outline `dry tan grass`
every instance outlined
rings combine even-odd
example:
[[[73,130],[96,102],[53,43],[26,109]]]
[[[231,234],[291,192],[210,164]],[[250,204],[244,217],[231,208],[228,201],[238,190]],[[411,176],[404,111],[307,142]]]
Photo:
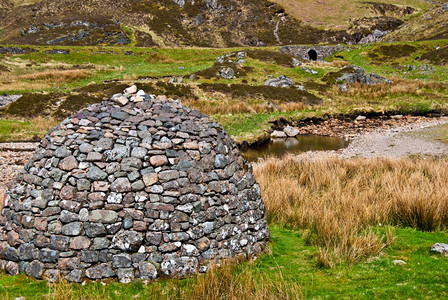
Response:
[[[341,60],[334,60],[336,61],[329,62],[324,65],[327,67],[332,67],[340,69],[341,68],[350,64],[350,62],[349,61]]]
[[[84,79],[90,76],[92,72],[88,70],[80,69],[74,70],[56,70],[40,72],[22,75],[18,76],[18,80],[42,81],[50,81],[58,83],[72,82],[77,80]]]
[[[370,85],[357,83],[350,85],[348,92],[344,94],[351,97],[359,98],[372,99],[382,98],[387,96],[409,94],[417,94],[419,90],[425,87],[425,83],[421,81],[412,80],[408,80],[400,78],[393,78],[393,84],[385,84]],[[338,90],[338,86],[334,86],[334,90]]]
[[[273,275],[268,278],[258,273],[252,268],[242,265],[238,266],[231,261],[224,261],[219,267],[213,266],[206,274],[191,278],[183,285],[180,280],[173,279],[160,284],[157,282],[149,284],[144,290],[139,292],[140,296],[138,299],[176,299],[201,300],[230,299],[235,300],[282,299],[286,300],[304,298],[301,288],[297,283],[284,280],[280,268],[273,271]],[[71,285],[64,281],[55,284],[51,284],[46,298],[56,300],[65,300],[82,299],[86,300],[123,298],[116,291],[116,296],[112,298],[105,286],[98,285],[94,288],[89,288],[88,293],[82,293],[77,285]]]
[[[251,100],[229,99],[222,95],[222,98],[218,100],[207,99],[191,100],[187,99],[183,101],[183,104],[198,110],[202,113],[210,115],[219,114],[227,114],[250,113],[258,113],[271,112],[275,110],[283,112],[288,112],[301,110],[306,106],[302,103],[298,102],[285,102],[273,101],[265,102],[255,99]],[[275,103],[276,107],[275,108],[268,102]]]
[[[280,270],[276,270],[271,277],[263,277],[259,274],[254,274],[254,270],[249,270],[247,267],[237,272],[236,273],[231,262],[225,262],[219,267],[215,267],[204,276],[198,278],[191,287],[191,294],[186,298],[201,300],[228,299],[247,299],[251,300],[256,299],[298,299],[303,298],[302,290],[298,284],[294,282],[285,281]]]
[[[83,79],[88,78],[92,73],[92,71],[80,69],[75,70],[54,70],[41,72],[29,73],[31,74],[18,75],[12,72],[6,73],[1,73],[0,78],[0,90],[9,91],[40,89],[45,89],[56,85]]]
[[[363,258],[377,254],[392,241],[391,232],[381,235],[369,228],[383,224],[409,226],[423,230],[433,230],[446,229],[448,225],[448,171],[448,164],[447,160],[429,159],[402,159],[398,160],[380,159],[360,159],[344,160],[336,158],[319,158],[315,160],[298,160],[291,156],[281,159],[269,159],[255,166],[254,173],[261,186],[268,217],[271,222],[279,222],[298,228],[309,229],[308,239],[321,249],[318,258],[318,263],[330,267],[342,261],[353,263]]]

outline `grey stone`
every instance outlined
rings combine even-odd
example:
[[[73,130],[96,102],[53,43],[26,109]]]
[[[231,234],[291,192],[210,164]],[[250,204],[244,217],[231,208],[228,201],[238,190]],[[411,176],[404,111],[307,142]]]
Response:
[[[40,279],[42,276],[45,268],[44,264],[39,261],[35,260],[34,260],[26,267],[25,272],[27,275],[35,278]]]
[[[448,256],[448,244],[440,243],[436,243],[431,246],[430,251],[433,252],[445,255],[446,256]]]
[[[97,263],[99,260],[99,253],[98,251],[86,250],[82,250],[81,253],[81,260],[82,262],[91,263]]]
[[[36,258],[36,249],[34,245],[30,243],[26,243],[21,245],[20,245],[17,252],[18,256],[18,257],[17,261],[21,260],[22,261],[30,261]],[[4,253],[5,257],[7,256]]]
[[[105,263],[100,263],[102,264],[96,265],[86,270],[86,276],[91,279],[98,279],[107,278],[115,276],[114,272],[109,265]]]
[[[118,220],[118,215],[115,211],[109,210],[93,210],[90,215],[89,221],[94,222],[99,222],[107,224],[114,223]]]
[[[297,128],[290,126],[288,126],[283,129],[283,130],[286,135],[290,137],[294,137],[298,135],[299,134],[299,130]]]
[[[95,166],[91,166],[89,170],[86,175],[87,177],[88,178],[95,181],[100,181],[106,179],[108,175],[107,173],[103,171],[99,168]]]
[[[294,83],[292,79],[286,76],[282,75],[274,79],[270,79],[265,82],[264,85],[266,86],[279,87],[288,88],[294,86]]]
[[[45,249],[41,249],[39,253],[39,260],[40,262],[51,263],[55,263],[58,261],[59,257],[59,252],[55,250],[47,249],[43,248]]]
[[[115,145],[115,147],[113,149],[105,151],[104,153],[106,161],[116,161],[129,156],[129,147],[128,147],[121,145]]]
[[[73,222],[62,226],[62,234],[65,235],[72,236],[76,236],[81,234],[83,228],[83,224],[80,222]]]
[[[94,241],[93,246],[94,250],[99,250],[106,249],[110,246],[110,242],[109,239],[105,238],[95,238]]]
[[[65,275],[65,279],[70,282],[74,282],[79,283],[81,282],[82,271],[80,270],[72,270],[66,277]]]
[[[285,138],[288,136],[282,131],[273,131],[270,136],[272,137],[270,138]]]
[[[112,264],[113,268],[128,268],[132,266],[132,262],[131,257],[129,254],[119,254],[113,256],[113,262]]]
[[[51,236],[50,239],[50,248],[55,250],[64,251],[68,250],[69,242],[70,239],[68,237],[64,236]]]
[[[104,225],[100,223],[85,223],[84,225],[84,229],[88,237],[92,237],[105,236],[106,234],[106,229]]]
[[[114,248],[117,248],[123,251],[137,251],[143,241],[143,236],[140,232],[130,231],[124,231],[117,234],[113,237],[112,241]]]
[[[155,265],[148,261],[141,261],[139,264],[139,266],[140,278],[145,279],[153,279],[157,278],[157,273],[158,273],[156,268]]]
[[[132,268],[121,268],[117,270],[117,276],[120,282],[125,284],[129,283],[133,281],[135,276],[134,273],[134,269]]]
[[[228,67],[222,67],[219,72],[219,76],[223,78],[224,79],[234,79],[235,77],[235,72],[232,68]]]
[[[141,159],[145,157],[148,151],[145,148],[141,147],[136,147],[132,149],[131,156],[137,158]]]
[[[141,160],[135,157],[125,157],[127,158],[123,158],[121,164],[120,163],[121,169],[122,171],[129,172],[135,171],[141,169],[143,165]]]

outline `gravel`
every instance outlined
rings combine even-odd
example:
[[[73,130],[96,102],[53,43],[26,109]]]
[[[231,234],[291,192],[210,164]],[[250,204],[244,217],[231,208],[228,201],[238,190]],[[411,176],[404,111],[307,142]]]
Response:
[[[2,196],[6,190],[8,186],[12,181],[15,177],[20,169],[23,168],[24,164],[32,157],[37,145],[36,143],[0,143],[0,200],[2,200]]]
[[[443,143],[419,137],[411,136],[405,133],[416,131],[425,128],[444,124],[448,123],[448,117],[442,117],[428,121],[422,121],[402,126],[398,126],[383,130],[377,130],[373,132],[359,134],[355,136],[347,148],[338,151],[338,155],[343,158],[362,157],[384,157],[395,158],[404,157],[412,155],[421,155],[442,156],[448,154],[448,145]]]

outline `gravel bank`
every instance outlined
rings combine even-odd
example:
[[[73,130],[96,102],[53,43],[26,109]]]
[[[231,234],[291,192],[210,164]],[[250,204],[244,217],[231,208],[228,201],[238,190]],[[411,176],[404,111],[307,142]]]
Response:
[[[348,147],[337,152],[339,156],[343,158],[362,157],[389,157],[394,158],[412,155],[423,155],[440,156],[448,154],[448,145],[443,143],[408,135],[406,133],[429,127],[440,125],[448,123],[448,117],[443,117],[431,120],[421,120],[415,123],[397,126],[386,129],[378,129],[372,132],[358,134],[352,140]]]

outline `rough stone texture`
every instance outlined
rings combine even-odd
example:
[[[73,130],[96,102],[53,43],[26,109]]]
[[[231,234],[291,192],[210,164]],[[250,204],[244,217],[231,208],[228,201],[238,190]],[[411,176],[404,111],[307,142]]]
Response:
[[[301,59],[310,60],[310,51],[314,51],[317,55],[316,60],[322,60],[329,56],[333,54],[341,51],[347,49],[342,46],[336,46],[284,46],[280,48],[280,52],[288,54],[296,57]]]
[[[92,105],[68,118],[46,135],[7,194],[0,219],[1,264],[8,273],[15,275],[20,271],[34,277],[54,281],[63,278],[71,282],[81,282],[87,278],[96,280],[114,277],[125,283],[137,278],[154,279],[160,276],[182,276],[204,270],[211,260],[237,256],[254,257],[264,248],[269,236],[260,189],[247,163],[240,155],[235,144],[220,125],[199,112],[183,106],[178,101],[144,94],[133,86],[126,93],[114,95],[113,99]]]
[[[445,255],[446,256],[448,256],[448,244],[440,243],[436,243],[431,246],[430,251],[433,252]]]
[[[393,82],[388,79],[377,74],[373,73],[366,74],[365,70],[363,68],[353,65],[342,67],[341,72],[343,73],[342,76],[336,79],[336,83],[345,83],[349,85],[355,83],[361,83],[370,85],[374,85],[382,83],[387,83],[389,84]],[[344,70],[347,70],[347,73],[344,73]]]
[[[294,84],[293,80],[286,76],[282,75],[276,78],[272,78],[268,80],[264,83],[265,86],[280,87],[285,87],[287,88],[293,86]]]

